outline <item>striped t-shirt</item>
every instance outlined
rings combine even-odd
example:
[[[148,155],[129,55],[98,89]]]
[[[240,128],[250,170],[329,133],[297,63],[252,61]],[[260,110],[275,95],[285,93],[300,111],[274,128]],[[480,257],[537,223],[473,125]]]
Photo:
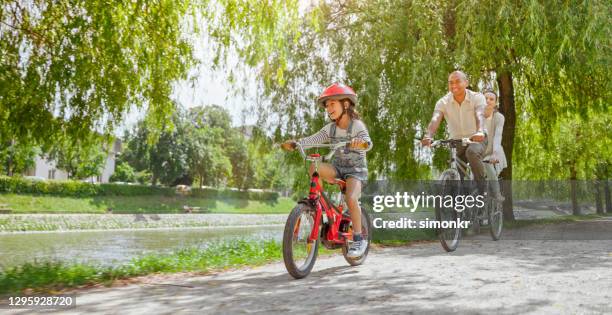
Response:
[[[345,142],[353,138],[359,138],[368,143],[368,148],[365,150],[360,150],[358,151],[361,156],[365,157],[365,152],[370,150],[373,145],[367,129],[364,123],[360,120],[353,120],[353,124],[351,134],[347,136],[347,130],[340,128],[336,125],[335,138],[346,138]],[[332,126],[336,123],[332,122],[323,127],[320,131],[312,135],[298,140],[299,143],[303,145],[306,144],[316,144],[327,143],[331,142],[331,132]]]

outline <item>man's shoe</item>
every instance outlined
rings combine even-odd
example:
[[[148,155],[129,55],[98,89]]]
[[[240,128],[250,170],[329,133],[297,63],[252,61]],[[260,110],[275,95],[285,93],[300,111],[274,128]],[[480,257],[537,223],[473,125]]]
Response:
[[[352,242],[349,248],[347,255],[347,257],[352,258],[357,258],[362,257],[368,247],[368,241],[366,240],[359,240],[361,241],[356,241]]]

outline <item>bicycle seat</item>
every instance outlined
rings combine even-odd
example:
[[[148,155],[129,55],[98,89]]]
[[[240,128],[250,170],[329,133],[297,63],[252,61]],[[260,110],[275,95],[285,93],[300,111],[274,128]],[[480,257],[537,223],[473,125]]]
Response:
[[[345,193],[346,189],[346,181],[343,180],[338,178],[335,178],[331,183],[331,184],[335,184],[339,186],[342,193]]]

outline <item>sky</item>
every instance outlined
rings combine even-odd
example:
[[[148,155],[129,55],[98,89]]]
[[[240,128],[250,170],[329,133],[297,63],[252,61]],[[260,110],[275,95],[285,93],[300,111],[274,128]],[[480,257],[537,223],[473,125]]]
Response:
[[[190,77],[196,80],[183,80],[175,84],[172,98],[185,108],[204,105],[220,105],[228,110],[232,118],[233,126],[254,124],[258,118],[254,115],[244,114],[244,111],[250,109],[256,103],[258,90],[255,72],[242,67],[236,54],[229,52],[227,68],[213,70],[212,64],[213,54],[205,31],[201,34],[188,36],[192,40],[195,58],[200,61],[199,65],[190,71]],[[119,137],[125,129],[130,129],[136,122],[144,117],[144,112],[133,110],[128,114],[124,123],[116,132]],[[299,0],[299,9],[300,15],[304,14],[309,7],[317,4],[318,0]],[[234,83],[230,83],[230,72],[234,73]],[[240,88],[243,92],[239,93]]]
[[[235,53],[229,53],[227,67],[223,66],[213,70],[212,62],[213,54],[206,33],[190,36],[194,50],[194,56],[200,63],[189,71],[189,79],[176,82],[171,98],[185,108],[214,104],[222,106],[228,110],[232,118],[232,125],[236,127],[255,123],[258,118],[253,115],[246,115],[242,112],[253,106],[257,98],[257,79],[253,71],[243,71],[246,69],[241,64],[238,57]],[[132,128],[138,121],[144,117],[145,112],[134,109],[127,114],[124,124],[116,130],[116,135],[121,136],[124,130]],[[234,83],[230,82],[230,72],[234,73]],[[239,88],[243,88],[243,93],[238,92]]]
[[[232,118],[232,126],[238,126],[254,124],[258,118],[254,115],[242,113],[246,110],[252,108],[258,97],[257,79],[254,71],[242,67],[236,54],[230,52],[228,56],[228,67],[214,70],[212,64],[213,54],[205,31],[200,34],[187,36],[192,40],[195,58],[200,61],[199,65],[190,71],[190,76],[196,80],[183,80],[175,84],[172,98],[185,108],[204,105],[220,105],[228,110]],[[127,116],[125,122],[115,133],[120,136],[125,129],[130,129],[136,122],[144,117],[144,112],[132,110]],[[298,11],[301,16],[312,6],[316,6],[319,0],[298,0]],[[230,83],[230,74],[233,70],[234,76],[234,83]],[[240,87],[244,93],[237,92]]]

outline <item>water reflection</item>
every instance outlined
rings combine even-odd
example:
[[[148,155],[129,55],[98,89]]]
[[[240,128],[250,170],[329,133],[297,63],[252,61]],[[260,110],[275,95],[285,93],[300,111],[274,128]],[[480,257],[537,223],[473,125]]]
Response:
[[[269,239],[282,240],[282,226],[266,227],[229,228],[211,229],[178,229],[164,230],[106,231],[59,233],[13,234],[0,235],[0,268],[17,265],[36,260],[54,260],[87,262],[106,265],[123,263],[137,256],[153,253],[163,253],[186,247],[204,247],[212,242],[242,239],[260,240]]]

